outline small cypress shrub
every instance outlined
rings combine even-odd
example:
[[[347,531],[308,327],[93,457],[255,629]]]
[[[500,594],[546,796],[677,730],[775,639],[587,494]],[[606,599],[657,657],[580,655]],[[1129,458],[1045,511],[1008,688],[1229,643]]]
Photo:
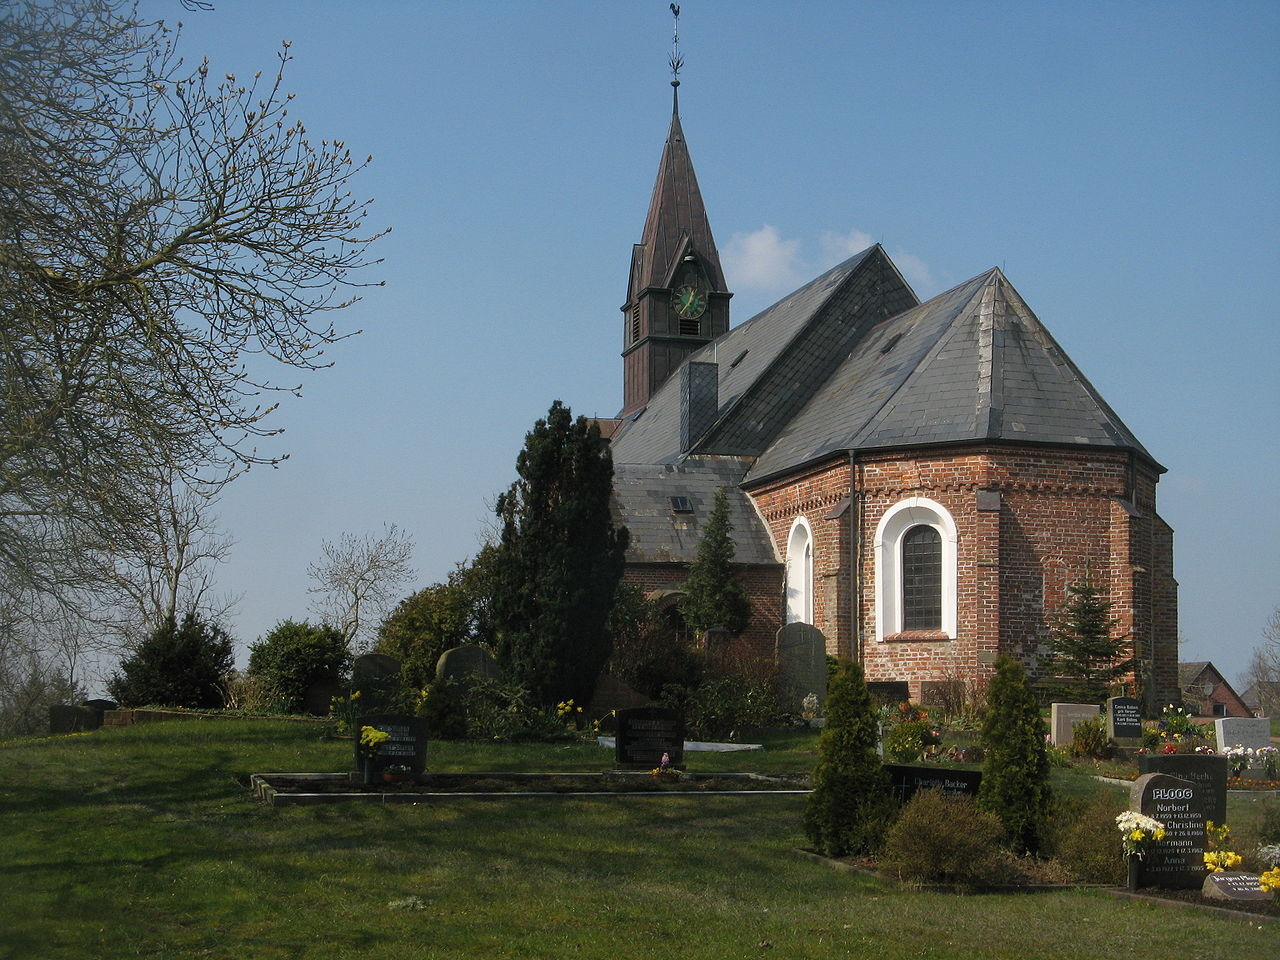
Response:
[[[835,857],[870,853],[879,847],[897,806],[891,794],[889,778],[876,752],[877,722],[861,664],[843,660],[833,673],[825,706],[826,723],[818,743],[818,760],[813,773],[813,792],[809,798],[804,817],[804,831],[815,848],[824,855]]]
[[[880,861],[881,870],[903,882],[922,884],[949,884],[969,888],[991,886],[1006,881],[1008,872],[1001,855],[1002,823],[995,815],[978,807],[973,797],[961,795],[948,795],[936,790],[918,791],[903,808],[896,822],[888,831]]]
[[[987,713],[982,732],[982,742],[985,753],[978,804],[995,814],[1004,825],[1007,842],[1016,854],[1039,852],[1051,801],[1045,724],[1041,718],[1035,695],[1020,664],[1003,655],[996,661],[996,671],[989,688]]]
[[[1106,720],[1101,714],[1092,718],[1078,722],[1073,727],[1073,738],[1070,749],[1071,755],[1078,758],[1107,759],[1114,754],[1114,746],[1107,735]]]

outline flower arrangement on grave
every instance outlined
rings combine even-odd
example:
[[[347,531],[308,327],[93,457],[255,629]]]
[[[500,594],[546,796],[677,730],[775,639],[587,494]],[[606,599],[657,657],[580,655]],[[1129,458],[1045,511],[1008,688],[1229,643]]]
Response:
[[[1280,844],[1261,845],[1257,851],[1257,857],[1264,864],[1270,867],[1259,876],[1259,885],[1262,890],[1271,892],[1280,900]]]
[[[1255,755],[1254,749],[1237,744],[1224,750],[1224,754],[1228,759],[1229,777],[1240,778],[1251,763]]]
[[[1125,811],[1115,818],[1117,827],[1121,834],[1124,856],[1142,859],[1146,851],[1153,843],[1163,840],[1165,836],[1165,829],[1163,823],[1136,811]]]
[[[352,732],[361,708],[359,702],[361,695],[361,690],[354,690],[347,696],[336,696],[331,698],[329,706],[329,718],[335,722],[338,732],[346,734]]]
[[[671,761],[669,753],[664,752],[660,761],[660,765],[650,772],[655,779],[672,781],[680,779],[681,775],[681,771],[671,765]]]
[[[1264,769],[1265,778],[1270,781],[1280,780],[1280,748],[1272,746],[1264,746],[1255,750],[1255,758],[1261,762]]]
[[[801,714],[804,719],[815,719],[818,715],[819,701],[816,693],[810,692],[801,700]]]
[[[1212,821],[1206,821],[1206,843],[1209,848],[1204,855],[1204,865],[1209,872],[1220,873],[1239,866],[1243,859],[1240,855],[1229,849],[1231,839],[1229,826],[1225,824],[1216,824]]]
[[[1183,707],[1170,704],[1163,708],[1158,725],[1158,729],[1162,738],[1166,740],[1181,739],[1187,736],[1192,736],[1198,734],[1198,728],[1190,716]]]
[[[404,781],[410,778],[412,774],[412,768],[404,764],[389,764],[383,770],[383,779],[388,782]]]
[[[389,739],[390,734],[373,726],[365,725],[360,728],[360,749],[361,755],[367,758],[375,757],[378,753],[380,744]]]

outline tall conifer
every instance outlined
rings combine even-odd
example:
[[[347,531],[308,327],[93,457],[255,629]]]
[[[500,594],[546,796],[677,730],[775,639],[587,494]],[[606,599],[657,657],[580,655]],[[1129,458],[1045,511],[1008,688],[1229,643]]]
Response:
[[[613,471],[610,451],[596,424],[580,416],[574,420],[569,409],[556,400],[545,419],[538,419],[517,459],[518,478],[495,506],[502,528],[493,564],[493,613],[498,658],[509,678],[526,686],[538,702],[547,705],[572,698],[580,704],[587,702],[612,646],[606,623],[621,575],[628,531],[613,524],[609,508]]]
[[[988,689],[988,708],[981,735],[982,744],[985,754],[978,803],[999,817],[1005,828],[1006,838],[1015,853],[1038,853],[1051,802],[1050,771],[1046,743],[1046,728],[1035,696],[1021,665],[1009,657],[1001,656],[996,660],[996,671]]]
[[[733,635],[741,633],[750,622],[751,608],[749,599],[733,568],[736,545],[731,535],[732,525],[729,516],[729,503],[725,489],[721,487],[716,493],[711,511],[703,527],[695,559],[690,565],[679,609],[687,624],[692,630],[702,633],[714,628],[723,628]]]

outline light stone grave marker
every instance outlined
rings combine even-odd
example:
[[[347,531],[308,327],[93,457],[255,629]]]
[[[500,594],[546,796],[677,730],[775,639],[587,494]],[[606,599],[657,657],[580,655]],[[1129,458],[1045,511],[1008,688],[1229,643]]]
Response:
[[[1073,729],[1076,723],[1098,716],[1099,708],[1096,704],[1052,703],[1051,708],[1051,743],[1057,747],[1069,746],[1073,739]]]
[[[1271,721],[1266,718],[1229,718],[1215,719],[1215,731],[1220,754],[1235,745],[1255,749],[1271,746]],[[1242,773],[1243,777],[1253,779],[1264,779],[1263,765],[1252,759]]]

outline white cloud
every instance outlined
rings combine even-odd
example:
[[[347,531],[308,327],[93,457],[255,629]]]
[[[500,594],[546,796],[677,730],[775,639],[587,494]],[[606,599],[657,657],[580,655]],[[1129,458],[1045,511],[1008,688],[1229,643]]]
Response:
[[[934,281],[929,267],[922,259],[915,255],[900,249],[895,249],[890,257],[918,295],[926,299],[933,295]]]
[[[804,278],[803,265],[799,258],[799,240],[784,240],[775,227],[767,224],[754,232],[733,234],[723,252],[724,268],[732,289],[775,289],[800,284]]]
[[[820,240],[824,264],[823,270],[841,262],[873,245],[875,241],[866,233],[853,227],[847,234],[840,234],[830,231],[825,232]]]
[[[855,227],[846,232],[826,231],[817,239],[815,257],[803,256],[801,250],[814,245],[797,239],[784,239],[774,226],[766,224],[756,231],[734,234],[722,252],[723,264],[730,289],[743,291],[786,292],[804,283],[838,263],[870,247],[876,242],[871,235]],[[889,254],[918,295],[932,296],[934,283],[930,268],[921,258],[899,247]]]

